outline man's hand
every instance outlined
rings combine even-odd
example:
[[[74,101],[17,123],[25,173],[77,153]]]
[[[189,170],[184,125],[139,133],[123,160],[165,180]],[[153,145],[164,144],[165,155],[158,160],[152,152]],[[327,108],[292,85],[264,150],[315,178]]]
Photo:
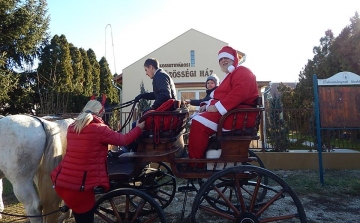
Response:
[[[139,124],[139,120],[137,120],[136,126],[141,128],[143,130],[145,126],[145,121],[143,121],[140,123]]]
[[[139,95],[135,97],[135,101],[137,102],[141,99],[143,98],[144,94],[139,94]]]
[[[206,111],[209,112],[218,112],[218,110],[215,105],[212,105],[208,106],[208,107]]]
[[[206,111],[206,105],[204,105],[199,108],[199,112],[203,112]]]

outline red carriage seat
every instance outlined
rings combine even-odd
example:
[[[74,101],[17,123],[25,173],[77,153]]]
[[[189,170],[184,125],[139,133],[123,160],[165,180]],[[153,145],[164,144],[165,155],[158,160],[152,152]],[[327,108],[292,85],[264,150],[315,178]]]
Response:
[[[182,134],[189,115],[188,109],[180,108],[181,102],[173,99],[169,99],[169,100],[162,104],[158,109],[149,111],[143,115],[140,120],[141,121],[145,120],[145,128],[141,137],[137,140],[138,144],[138,148],[137,152],[145,152],[155,151],[160,153],[163,151],[169,152],[180,148],[174,148],[174,145],[183,146],[183,141]]]

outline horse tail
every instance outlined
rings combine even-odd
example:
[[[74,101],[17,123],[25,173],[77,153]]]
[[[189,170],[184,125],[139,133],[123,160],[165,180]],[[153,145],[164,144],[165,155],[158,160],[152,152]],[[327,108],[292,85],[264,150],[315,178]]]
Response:
[[[61,143],[60,129],[57,123],[44,120],[42,120],[43,126],[45,133],[45,137],[46,141],[44,150],[43,157],[41,164],[43,171],[44,174],[50,174],[52,170],[56,168],[61,161],[63,156],[62,141]]]
[[[57,195],[55,191],[52,187],[52,183],[50,177],[52,170],[56,168],[61,161],[63,156],[63,152],[61,138],[61,133],[60,128],[57,123],[44,120],[39,118],[35,118],[40,121],[44,129],[45,135],[45,146],[42,159],[37,173],[38,181],[38,188],[40,200],[43,208],[43,213],[49,213],[58,209],[60,204],[61,199]],[[50,215],[43,218],[43,222],[47,223],[50,222],[55,222],[58,216],[54,215]]]

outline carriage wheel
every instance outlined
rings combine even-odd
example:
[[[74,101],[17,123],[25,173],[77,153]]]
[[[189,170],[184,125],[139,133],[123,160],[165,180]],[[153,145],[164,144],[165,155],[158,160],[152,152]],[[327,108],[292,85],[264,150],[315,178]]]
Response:
[[[257,156],[255,152],[249,149],[248,154],[249,152],[249,157],[255,157],[257,160],[257,164],[254,162],[248,163],[252,165],[260,166],[260,167],[265,169],[265,167],[261,159]]]
[[[134,184],[135,188],[139,189],[144,191],[154,198],[155,201],[159,204],[162,209],[164,209],[171,203],[175,196],[176,190],[176,179],[170,167],[161,161],[156,163],[152,163],[146,166],[138,178],[136,178]]]
[[[306,215],[302,205],[299,199],[295,193],[283,180],[273,173],[268,170],[259,167],[247,165],[234,167],[228,168],[216,173],[203,184],[194,200],[190,216],[191,222],[196,223],[205,222],[208,220],[218,220],[223,217],[222,222],[251,223],[266,222],[297,222],[306,223]],[[266,195],[262,201],[258,201],[258,192],[264,188],[268,189]],[[263,177],[268,177],[268,186],[261,183]]]
[[[256,153],[249,149],[249,157],[255,157],[257,160],[257,162],[252,162],[244,164],[246,165],[251,165],[260,166],[262,168],[266,169],[262,161],[256,154]],[[264,187],[260,189],[262,190],[258,193],[258,201],[261,202],[265,197],[267,192],[267,188],[265,187]],[[268,177],[269,176],[265,175],[264,176],[262,179],[261,183],[265,185],[268,185]]]
[[[95,223],[98,219],[102,222],[114,223],[133,222],[141,223],[142,222],[159,222],[164,223],[166,222],[165,215],[163,211],[157,202],[155,202],[153,198],[144,192],[135,189],[129,188],[121,188],[109,192],[105,194],[97,200],[94,207],[95,213]],[[150,213],[146,213],[144,209],[153,211]],[[131,202],[136,203],[136,206],[132,205]],[[132,199],[135,197],[137,199]]]
[[[259,166],[265,169],[265,167],[263,163],[259,157],[251,150],[249,150],[249,157],[253,157],[257,158],[257,162],[243,163],[241,164],[246,165],[252,165]],[[262,187],[259,190],[258,194],[257,192],[257,201],[260,202],[265,198],[267,192],[267,188],[266,187]],[[268,176],[266,175],[264,175],[261,180],[261,183],[264,185],[268,185]],[[214,208],[218,208],[221,211],[225,211],[223,206],[217,207],[217,203],[211,202],[208,203],[211,205],[213,205]],[[222,181],[228,181],[230,180],[229,184],[231,184],[231,179],[225,178],[223,179],[221,178]],[[227,187],[227,183],[223,182],[225,183],[219,184],[219,186],[226,187]],[[200,185],[201,187],[201,184]]]

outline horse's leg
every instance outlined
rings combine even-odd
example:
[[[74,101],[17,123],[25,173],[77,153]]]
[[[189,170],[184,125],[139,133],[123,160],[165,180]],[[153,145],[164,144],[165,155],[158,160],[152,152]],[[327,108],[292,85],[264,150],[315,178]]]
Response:
[[[13,186],[14,193],[17,198],[24,206],[26,213],[27,216],[41,215],[42,206],[40,202],[39,198],[33,185],[33,183],[32,179],[27,179],[23,181],[16,180],[12,180],[12,181],[9,179]],[[30,218],[30,222],[33,223],[42,223],[42,217],[38,217],[40,218]]]
[[[3,182],[1,178],[0,181],[0,212],[3,212],[4,208],[3,199],[2,200],[3,186]],[[2,216],[0,213],[0,218],[1,220]]]

